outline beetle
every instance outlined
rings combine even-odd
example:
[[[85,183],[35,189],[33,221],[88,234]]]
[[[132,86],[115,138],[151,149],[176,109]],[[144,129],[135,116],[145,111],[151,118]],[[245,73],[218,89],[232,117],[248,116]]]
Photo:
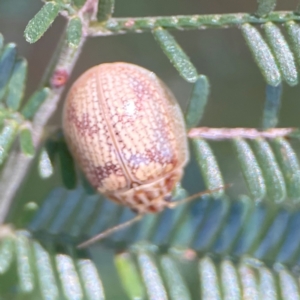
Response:
[[[92,185],[101,193],[116,202],[130,207],[139,214],[156,213],[163,210],[171,196],[171,192],[182,177],[183,169],[189,158],[185,125],[181,110],[174,96],[162,81],[152,72],[133,64],[117,62],[98,65],[90,69],[77,79],[69,91],[64,107],[63,122],[64,133],[69,149]]]
[[[170,203],[172,190],[182,177],[184,168],[189,160],[189,155],[187,137],[183,115],[179,105],[171,92],[166,86],[154,73],[139,66],[122,62],[100,64],[88,70],[75,81],[68,94],[65,102],[63,116],[63,130],[70,151],[92,185],[98,191],[118,203],[129,207],[139,215],[130,221],[122,224],[104,232],[105,236],[110,232],[140,219],[144,214],[161,212],[167,207],[174,207],[174,203]],[[89,245],[89,241],[79,246]],[[204,193],[199,193],[191,198],[198,196]]]

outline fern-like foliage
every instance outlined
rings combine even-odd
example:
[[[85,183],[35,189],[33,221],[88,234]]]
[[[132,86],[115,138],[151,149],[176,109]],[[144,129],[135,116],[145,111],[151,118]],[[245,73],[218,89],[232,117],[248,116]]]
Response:
[[[299,147],[299,130],[295,128],[277,128],[284,84],[294,86],[298,84],[298,68],[300,61],[300,41],[299,12],[275,12],[276,0],[258,0],[257,12],[236,14],[130,18],[113,18],[115,0],[54,0],[46,2],[27,25],[23,36],[32,44],[42,37],[59,14],[67,19],[67,25],[56,53],[37,91],[27,100],[23,100],[27,71],[26,59],[18,58],[15,44],[5,44],[0,35],[0,189],[2,198],[0,202],[1,213],[0,268],[0,296],[5,299],[124,299],[258,299],[299,299],[299,258],[300,240],[299,236],[300,168],[297,154]],[[115,233],[85,251],[77,249],[78,244],[96,234],[132,218],[133,212],[110,201],[94,191],[77,168],[67,148],[62,132],[46,132],[44,126],[54,111],[75,63],[87,37],[134,33],[149,31],[182,78],[195,85],[185,113],[187,134],[192,141],[191,151],[207,189],[215,191],[196,200],[165,211],[158,215],[147,215],[140,222]],[[170,30],[238,27],[266,83],[266,99],[261,123],[255,128],[196,128],[201,121],[210,93],[209,79],[199,72]],[[46,196],[32,201],[23,194],[22,201],[16,202],[14,194],[33,162],[33,172],[38,168],[41,179],[49,178],[55,174],[62,178],[63,186],[57,186]],[[227,158],[215,156],[213,146],[217,143],[229,143],[244,180],[243,194],[234,194],[235,182],[229,182],[219,166],[221,160]],[[173,202],[185,198],[188,192],[178,185],[173,194]],[[232,187],[224,188],[228,182]]]
[[[1,149],[0,156],[0,166],[3,165],[14,142],[17,137],[19,138],[20,148],[25,155],[34,155],[34,148],[32,140],[31,127],[30,120],[47,96],[49,90],[46,88],[40,90],[35,93],[24,103],[23,98],[26,83],[27,67],[27,61],[23,58],[17,56],[16,44],[10,44],[4,45],[4,38],[0,35],[1,52],[0,61],[0,88],[1,110],[1,118],[0,123],[1,127],[0,140],[0,145]]]

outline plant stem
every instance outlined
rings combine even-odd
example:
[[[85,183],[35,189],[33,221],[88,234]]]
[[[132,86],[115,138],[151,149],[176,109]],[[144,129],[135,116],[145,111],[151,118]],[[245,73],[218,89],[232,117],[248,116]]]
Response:
[[[55,59],[49,63],[54,65],[50,67],[53,71],[48,73],[46,81],[49,86],[51,86],[51,90],[48,97],[36,113],[32,122],[33,140],[36,150],[40,147],[43,140],[44,127],[56,110],[58,103],[65,88],[66,81],[61,85],[56,84],[55,77],[58,74],[63,73],[67,80],[72,71],[81,51],[81,50],[86,38],[83,34],[79,45],[76,49],[69,47],[67,40],[65,39],[62,45],[57,46],[61,48],[59,52],[54,53]],[[0,202],[0,224],[4,223],[11,204],[18,189],[26,176],[29,169],[33,161],[34,157],[28,157],[18,151],[13,151],[8,160],[1,174],[0,181],[0,193],[1,197]],[[49,68],[45,71],[48,72]]]
[[[192,128],[188,133],[188,138],[201,138],[211,140],[221,140],[239,138],[251,139],[262,138],[268,138],[272,139],[280,137],[284,137],[292,134],[295,130],[295,128],[274,128],[263,131],[258,130],[253,128],[216,128],[201,127],[197,128]]]
[[[259,17],[252,14],[246,13],[224,14],[204,15],[169,16],[148,17],[136,18],[111,18],[105,22],[94,22],[90,25],[88,33],[91,36],[98,36],[122,34],[128,32],[138,33],[153,30],[154,28],[161,27],[167,29],[187,30],[190,29],[223,28],[235,27],[245,23],[256,24],[263,24],[267,22],[279,23],[280,24],[290,21],[300,21],[300,15],[294,13],[290,11],[275,11],[264,17]]]

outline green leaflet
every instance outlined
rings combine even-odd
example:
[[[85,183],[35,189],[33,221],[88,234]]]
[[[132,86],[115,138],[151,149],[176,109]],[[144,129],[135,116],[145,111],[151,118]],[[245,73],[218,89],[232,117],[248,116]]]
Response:
[[[114,11],[115,0],[98,0],[98,7],[97,18],[99,22],[105,21],[109,19],[112,15]]]
[[[56,3],[51,1],[44,4],[44,5],[41,9],[29,22],[25,29],[24,34],[26,41],[30,43],[34,43],[40,39],[53,22],[59,13],[60,5]]]
[[[245,140],[241,139],[234,139],[232,142],[237,153],[237,157],[240,163],[243,174],[252,198],[255,201],[259,201],[263,200],[266,195],[266,185],[263,176],[262,172],[254,155],[249,145]]]
[[[281,76],[271,51],[259,32],[256,28],[251,25],[246,23],[241,26],[241,29],[248,45],[250,49],[257,64],[266,80],[269,85],[276,86],[281,82]]]
[[[138,249],[137,252],[137,259],[144,284],[146,288],[149,299],[153,300],[157,299],[166,300],[168,299],[167,296],[166,290],[163,283],[162,278],[160,274],[157,266],[151,254],[147,252],[142,249]]]
[[[24,59],[20,59],[16,61],[16,62],[13,69],[12,75],[9,82],[8,87],[8,91],[6,99],[6,105],[13,110],[17,111],[19,109],[21,102],[23,98],[26,82],[27,70],[27,61]]]
[[[256,155],[263,173],[267,189],[267,193],[270,200],[278,203],[284,201],[286,196],[286,188],[284,179],[273,152],[270,146],[266,140],[262,139],[257,139],[253,141],[253,142]]]
[[[300,201],[300,168],[298,159],[296,154],[290,144],[286,139],[282,138],[278,138],[272,141],[272,145],[274,145],[276,157],[281,167],[282,172],[284,176],[287,188],[287,193],[289,198],[292,202],[297,203]]]
[[[16,45],[12,43],[6,45],[0,57],[0,100],[2,100],[6,92],[7,86],[8,83],[14,67],[16,55]]]
[[[185,114],[185,119],[187,129],[197,126],[201,119],[203,115],[206,104],[208,100],[209,92],[210,88],[208,79],[205,75],[200,75],[194,85],[194,86],[190,100],[188,104],[187,110]]]
[[[153,34],[155,38],[160,45],[162,49],[166,55],[182,77],[189,82],[196,82],[198,75],[196,68],[193,65],[188,57],[179,45],[174,38],[169,32],[162,28],[157,28],[153,30]]]
[[[272,50],[277,61],[277,64],[281,72],[283,78],[289,85],[293,86],[297,84],[298,80],[296,67],[293,55],[285,39],[280,30],[277,26],[270,22],[269,22],[264,25],[265,33],[266,31],[266,36]]]
[[[223,179],[217,162],[215,157],[210,147],[206,141],[202,139],[193,139],[192,141],[194,148],[194,152],[200,169],[207,187],[210,190],[218,188],[224,185]],[[220,196],[225,192],[222,190],[214,193],[215,196]]]
[[[238,274],[236,268],[236,267],[232,261],[224,259],[221,263],[220,270],[221,276],[220,274],[221,286],[223,290],[224,299],[240,299],[241,291]]]
[[[267,15],[275,8],[277,0],[257,0],[258,4],[258,8],[256,12],[256,15],[260,17]]]
[[[100,276],[99,275],[98,270],[93,261],[89,259],[78,259],[76,262],[77,269],[78,271],[79,277],[81,280],[86,297],[89,300],[104,300],[105,298],[104,291]]]
[[[35,258],[36,268],[39,285],[42,294],[47,296],[50,299],[55,299],[59,298],[59,290],[55,278],[55,274],[52,265],[52,258],[50,254],[42,245],[35,241],[31,242],[33,243],[32,251]]]
[[[23,129],[20,133],[20,139],[21,149],[23,153],[29,156],[33,156],[35,151],[33,144],[32,135],[31,131],[28,129]]]
[[[33,291],[35,286],[33,268],[32,269],[31,254],[30,256],[31,249],[29,241],[24,235],[21,235],[16,239],[15,248],[16,246],[17,266],[19,278],[19,287],[23,293],[28,293]]]
[[[184,279],[181,275],[179,269],[174,260],[170,257],[166,255],[163,255],[160,261],[162,269],[162,271],[166,280],[167,285],[170,292],[170,299],[174,300],[179,299],[184,300],[188,300],[192,299]]]
[[[276,127],[278,122],[278,118],[281,106],[282,87],[282,83],[277,86],[266,85],[266,97],[262,123],[262,128],[267,129]]]
[[[14,269],[14,273],[18,284],[18,288],[23,294],[35,299],[75,299],[80,294],[81,299],[94,300],[104,300],[105,298],[102,283],[97,269],[93,262],[88,258],[78,258],[69,253],[67,254],[58,254],[51,243],[46,246],[33,239],[28,231],[23,230],[14,233],[2,239],[0,243],[0,267],[2,261],[6,260],[5,265],[6,270],[10,267]],[[2,275],[11,278],[12,272]],[[6,294],[11,293],[8,286]],[[11,264],[15,259],[17,263]],[[69,283],[72,278],[72,284]],[[5,281],[5,277],[1,278]]]
[[[199,261],[199,271],[201,286],[201,294],[199,295],[201,299],[221,299],[221,295],[220,286],[218,279],[217,271],[215,266],[213,262],[209,257],[205,257]],[[206,283],[209,282],[209,284]]]
[[[144,299],[145,297],[145,293],[141,279],[138,271],[133,259],[129,253],[121,253],[123,254],[116,255],[115,258],[115,264],[124,288],[131,299]]]
[[[18,123],[17,123],[14,121],[11,120],[7,122],[0,133],[0,165],[2,165],[3,164],[14,141],[18,131]]]
[[[40,174],[41,178],[49,178],[54,172],[52,164],[48,154],[46,150],[44,149],[42,149],[39,159],[38,169]]]
[[[79,44],[81,39],[82,33],[82,25],[81,20],[77,17],[73,17],[69,22],[67,29],[67,38],[68,42],[71,47],[76,48]]]
[[[50,92],[50,89],[45,87],[40,90],[35,92],[30,98],[21,111],[23,115],[26,119],[28,119],[32,118],[40,106],[46,99]]]
[[[300,63],[300,28],[299,24],[295,23],[294,21],[290,21],[285,23],[285,27],[287,30],[289,38],[291,42],[291,46],[295,55],[298,65],[299,67]]]
[[[4,274],[9,269],[10,265],[13,261],[15,257],[14,241],[13,237],[9,236],[5,237],[3,237],[0,242],[0,274]],[[10,230],[9,227],[8,230]],[[2,230],[4,229],[3,227]]]

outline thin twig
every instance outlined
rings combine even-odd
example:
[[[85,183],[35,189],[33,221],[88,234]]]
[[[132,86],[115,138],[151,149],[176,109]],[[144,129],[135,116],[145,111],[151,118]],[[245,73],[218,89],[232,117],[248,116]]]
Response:
[[[98,241],[107,237],[114,233],[127,227],[132,225],[132,224],[137,222],[142,219],[144,215],[142,214],[140,214],[136,216],[128,221],[125,222],[108,229],[103,232],[80,244],[76,247],[79,249],[85,248]]]
[[[265,17],[258,17],[252,14],[246,13],[225,14],[203,15],[193,15],[171,16],[144,17],[140,18],[111,18],[105,22],[95,22],[90,25],[88,34],[91,36],[100,36],[122,34],[128,32],[133,32],[138,33],[152,30],[158,27],[162,27],[166,29],[173,29],[182,30],[214,28],[226,28],[239,26],[245,23],[256,24],[264,24],[268,22],[278,23],[281,24],[290,21],[300,21],[300,15],[290,11],[273,11]]]
[[[192,128],[188,133],[188,138],[201,138],[211,140],[221,140],[237,138],[253,139],[260,138],[267,138],[271,139],[275,138],[288,136],[290,134],[295,131],[295,128],[274,128],[263,131],[258,130],[253,128],[215,128],[202,127],[198,128]]]

